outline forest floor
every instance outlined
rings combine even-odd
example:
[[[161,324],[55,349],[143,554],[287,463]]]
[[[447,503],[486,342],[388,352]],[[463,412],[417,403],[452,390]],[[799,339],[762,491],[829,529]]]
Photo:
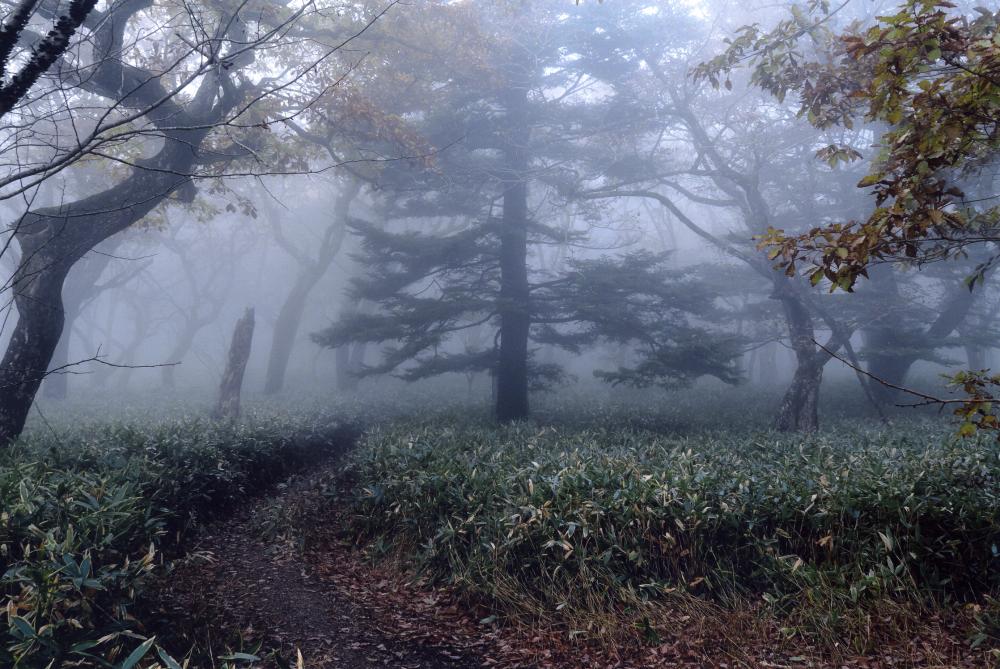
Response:
[[[469,649],[450,642],[441,628],[411,624],[397,618],[396,595],[385,578],[370,583],[357,556],[349,556],[346,551],[304,550],[286,531],[284,511],[303,502],[313,476],[292,478],[270,495],[257,499],[235,516],[207,527],[192,547],[183,566],[176,571],[160,601],[171,609],[172,617],[204,632],[211,629],[228,631],[224,643],[236,638],[263,643],[259,654],[265,667],[296,666],[298,653],[307,669],[347,669],[371,667],[397,667],[401,669],[464,669],[484,665]],[[201,633],[198,640],[204,643],[207,635]]]
[[[720,644],[693,637],[683,644],[667,644],[651,650],[650,663],[623,662],[558,639],[482,623],[485,612],[470,611],[446,590],[433,590],[390,564],[372,562],[336,536],[336,522],[324,522],[328,532],[315,525],[309,528],[312,539],[304,549],[299,529],[289,529],[289,515],[315,505],[316,481],[326,478],[336,465],[335,461],[303,477],[294,477],[270,494],[256,500],[232,517],[207,526],[161,592],[160,605],[166,607],[168,618],[183,622],[202,644],[234,651],[233,640],[261,642],[261,649],[242,647],[242,652],[255,651],[267,668],[295,667],[299,652],[305,669],[345,669],[387,667],[402,669],[470,669],[474,667],[678,667],[779,667],[787,665],[738,661],[726,652],[711,653],[717,660],[705,665],[704,646],[720,651]]]
[[[916,661],[922,654],[919,648],[910,648],[905,661],[893,661],[891,651],[880,658],[840,658],[833,663],[811,648],[789,648],[775,627],[750,614],[723,613],[718,609],[677,611],[676,634],[641,648],[619,649],[619,653],[566,641],[565,636],[491,624],[487,612],[471,610],[446,589],[432,589],[388,560],[375,563],[339,536],[336,513],[319,518],[314,515],[323,480],[329,480],[338,463],[335,458],[306,475],[293,477],[230,518],[206,527],[170,580],[160,601],[170,618],[183,621],[215,655],[240,649],[233,640],[261,642],[261,649],[241,647],[264,658],[261,666],[271,668],[296,667],[299,652],[305,669],[347,669],[377,667],[408,669],[464,669],[473,667],[567,669],[571,667],[670,668],[719,667],[725,668],[876,667],[941,667],[978,666],[964,662]]]

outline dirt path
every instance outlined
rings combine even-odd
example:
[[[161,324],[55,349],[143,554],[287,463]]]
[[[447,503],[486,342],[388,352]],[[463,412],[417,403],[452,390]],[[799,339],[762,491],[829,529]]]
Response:
[[[241,631],[244,639],[263,640],[265,650],[277,651],[294,668],[297,652],[301,651],[307,669],[347,669],[377,667],[463,669],[482,666],[481,661],[445,647],[431,645],[395,634],[377,606],[360,602],[335,578],[320,575],[291,539],[283,533],[282,515],[309,484],[300,480],[287,487],[277,495],[258,500],[232,519],[207,529],[195,544],[188,560],[170,585],[168,601],[175,612],[184,611],[201,625],[218,626]],[[277,663],[265,659],[264,667],[278,667]]]

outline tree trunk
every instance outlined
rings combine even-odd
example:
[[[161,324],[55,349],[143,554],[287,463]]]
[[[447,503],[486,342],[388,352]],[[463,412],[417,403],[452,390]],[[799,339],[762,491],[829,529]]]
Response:
[[[356,379],[352,376],[350,368],[350,362],[351,348],[350,344],[345,344],[335,348],[336,386],[339,391],[346,391],[353,390],[356,385]]]
[[[792,294],[781,298],[789,328],[789,335],[796,359],[796,368],[792,382],[784,396],[774,423],[777,430],[784,432],[814,432],[819,428],[818,407],[819,394],[824,364],[818,354],[814,341],[815,333],[812,319],[803,303]]]
[[[69,347],[75,316],[69,310],[64,308],[64,320],[63,331],[49,364],[51,369],[63,369],[69,364]],[[68,375],[64,373],[56,373],[47,376],[42,387],[43,396],[48,399],[55,400],[65,400],[68,396]]]
[[[227,359],[227,363],[220,386],[219,400],[213,417],[217,419],[234,421],[239,417],[241,391],[244,375],[251,349],[255,323],[253,308],[248,308],[243,316],[236,323]]]
[[[908,343],[897,336],[899,332],[894,332],[889,328],[872,328],[862,333],[865,346],[869,351],[867,355],[867,371],[877,380],[872,385],[873,394],[880,403],[891,404],[896,401],[899,391],[878,381],[882,381],[899,386],[904,385],[910,369],[917,362],[918,357],[910,353],[892,353],[893,346],[903,350],[916,345],[913,341]]]
[[[877,379],[903,387],[911,367],[922,358],[922,352],[939,347],[943,340],[962,325],[970,312],[979,291],[969,291],[964,282],[956,281],[943,296],[937,318],[923,331],[904,330],[900,324],[903,319],[890,317],[863,332],[868,361],[867,370]],[[872,388],[880,402],[889,403],[895,402],[900,392],[881,383],[875,383]],[[899,300],[897,284],[893,275],[888,275],[885,281],[891,287],[890,299]]]
[[[203,322],[193,319],[187,322],[170,354],[167,359],[168,364],[161,369],[161,382],[164,388],[173,390],[176,386],[176,382],[175,373],[176,365],[171,363],[181,363],[184,357],[192,347],[195,337],[200,329],[204,326]]]
[[[95,246],[139,220],[165,198],[176,192],[184,199],[193,198],[194,188],[190,175],[205,156],[200,149],[211,127],[222,121],[241,99],[238,88],[222,86],[222,76],[206,75],[192,97],[183,104],[171,96],[156,73],[117,59],[123,26],[143,7],[143,3],[119,3],[121,13],[95,30],[91,41],[98,63],[79,84],[84,89],[115,101],[115,106],[143,111],[147,120],[160,129],[164,144],[152,157],[138,159],[129,176],[109,188],[70,203],[28,212],[20,220],[14,232],[20,248],[22,261],[14,277],[13,294],[19,317],[0,366],[0,446],[16,438],[20,433],[64,328],[64,312],[61,292],[69,269]]]
[[[782,432],[816,432],[819,427],[818,409],[819,391],[822,379],[823,366],[813,363],[804,363],[799,359],[792,383],[783,397],[775,423],[775,428]]]
[[[298,333],[309,294],[324,275],[339,252],[346,235],[351,203],[361,191],[361,181],[351,180],[338,196],[332,212],[332,219],[327,228],[315,258],[302,263],[300,273],[279,312],[272,341],[264,388],[265,394],[276,394],[282,389],[291,355]]]
[[[50,369],[63,368],[70,363],[70,341],[73,335],[74,325],[86,304],[93,300],[101,291],[98,281],[105,271],[122,240],[120,235],[115,235],[100,246],[101,252],[88,254],[73,266],[63,284],[62,297],[64,312],[64,323],[63,332],[50,364]],[[42,392],[46,398],[60,400],[67,398],[69,374],[53,374],[47,376],[42,386]]]
[[[364,364],[364,359],[367,348],[367,342],[357,342],[339,347],[335,350],[336,378],[337,389],[342,392],[355,390],[358,386],[361,370]]]
[[[528,185],[526,179],[528,164],[526,149],[529,131],[527,125],[527,90],[523,88],[512,88],[507,96],[506,105],[510,123],[505,151],[506,168],[502,223],[500,238],[500,258],[501,280],[499,313],[500,317],[500,345],[497,367],[496,418],[500,423],[526,418],[529,414],[528,391],[528,342],[530,327],[530,297],[527,268]]]
[[[758,380],[761,384],[774,386],[777,379],[774,373],[778,365],[778,344],[774,343],[769,343],[762,350],[758,364]]]
[[[367,342],[356,342],[352,347],[349,361],[350,363],[350,370],[353,372],[359,372],[364,365],[365,355],[367,350],[368,344]]]
[[[365,353],[367,348],[367,342],[356,342],[352,344],[346,344],[335,349],[336,381],[337,390],[341,392],[353,391],[357,388],[359,380],[358,374],[363,366]],[[348,303],[342,310],[340,319],[345,320],[350,318],[360,310],[361,306],[359,300],[350,297]]]
[[[12,287],[18,318],[0,366],[0,445],[4,445],[17,438],[21,433],[38,389],[47,372],[64,327],[64,313],[61,295],[63,282],[70,264],[63,259],[38,252],[27,252],[15,275]]]
[[[142,218],[165,197],[190,183],[190,179],[163,169],[145,169],[149,167],[167,166],[186,172],[194,162],[193,146],[200,145],[204,130],[178,132],[187,141],[168,144],[156,157],[145,161],[128,179],[104,191],[70,204],[27,213],[21,220],[15,234],[21,248],[22,261],[14,277],[12,289],[18,312],[18,319],[0,367],[0,446],[7,444],[21,434],[31,406],[48,369],[64,327],[63,286],[70,268],[84,255],[98,244]]]
[[[279,393],[283,387],[286,372],[303,316],[308,295],[318,279],[304,274],[299,277],[280,309],[275,326],[266,374],[264,393],[269,395]]]
[[[351,391],[357,388],[358,382],[357,376],[355,375],[356,369],[352,363],[352,353],[358,344],[345,344],[335,349],[336,381],[337,389],[342,392]]]

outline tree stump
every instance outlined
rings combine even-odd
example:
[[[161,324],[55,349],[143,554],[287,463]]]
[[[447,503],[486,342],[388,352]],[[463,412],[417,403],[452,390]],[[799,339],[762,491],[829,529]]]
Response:
[[[221,381],[218,404],[213,414],[214,419],[234,421],[238,418],[240,408],[240,397],[244,374],[251,350],[255,321],[253,308],[248,308],[242,317],[237,321],[229,350],[226,367]]]

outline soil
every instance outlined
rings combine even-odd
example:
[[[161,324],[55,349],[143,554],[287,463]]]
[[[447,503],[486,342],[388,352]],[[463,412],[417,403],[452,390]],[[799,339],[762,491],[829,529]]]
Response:
[[[465,669],[484,666],[481,660],[446,645],[396,634],[382,612],[372,603],[366,603],[333,578],[319,576],[317,567],[328,574],[330,567],[314,552],[307,557],[288,536],[274,530],[281,522],[280,512],[293,504],[309,483],[299,478],[275,495],[258,499],[232,518],[205,529],[161,595],[161,605],[173,610],[168,618],[183,615],[189,625],[200,628],[203,634],[195,634],[201,644],[212,643],[206,635],[210,628],[234,630],[232,637],[259,640],[263,647],[255,653],[264,660],[255,667],[297,666],[299,652],[307,669],[345,669],[383,667],[406,669]],[[234,652],[231,638],[226,650],[215,655]]]

